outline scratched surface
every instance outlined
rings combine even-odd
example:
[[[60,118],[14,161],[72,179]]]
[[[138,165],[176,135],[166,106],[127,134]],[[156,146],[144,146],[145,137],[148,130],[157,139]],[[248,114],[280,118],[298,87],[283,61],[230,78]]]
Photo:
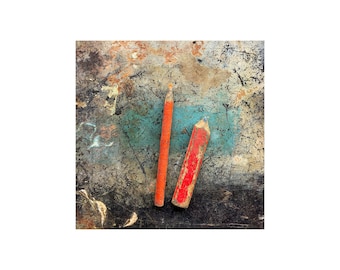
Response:
[[[171,139],[166,195],[168,205],[174,190],[193,126],[204,116],[208,117],[211,136],[193,195],[191,211],[196,211],[202,204],[201,198],[210,201],[212,207],[218,210],[216,215],[227,215],[233,211],[221,203],[226,199],[216,199],[216,194],[230,190],[236,197],[240,194],[253,194],[237,201],[239,209],[252,203],[246,200],[258,199],[253,203],[259,217],[259,227],[263,226],[264,150],[264,42],[260,41],[76,41],[76,190],[84,189],[93,196],[116,208],[120,205],[122,210],[118,213],[109,209],[112,220],[105,226],[115,228],[113,219],[133,209],[152,209],[157,167],[163,104],[168,84],[172,82],[175,101]],[[139,220],[139,227],[157,227],[155,223]],[[223,224],[224,219],[220,217],[209,219]],[[196,220],[191,223],[212,224],[204,220]],[[245,216],[240,209],[239,214],[244,216],[243,221],[250,221]],[[202,219],[207,208],[202,207]],[[162,211],[169,211],[173,211],[167,206]],[[164,224],[160,227],[177,227]],[[77,208],[82,209],[77,199]],[[238,214],[234,211],[235,221]]]

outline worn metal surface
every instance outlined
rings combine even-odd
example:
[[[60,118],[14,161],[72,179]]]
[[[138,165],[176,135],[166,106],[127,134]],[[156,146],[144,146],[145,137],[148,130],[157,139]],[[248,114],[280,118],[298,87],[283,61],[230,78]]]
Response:
[[[235,195],[238,191],[254,194],[248,198],[262,198],[253,203],[260,217],[263,217],[264,161],[264,42],[260,41],[77,41],[76,47],[76,190],[84,189],[93,196],[116,208],[120,205],[127,213],[139,209],[152,209],[156,177],[163,104],[168,84],[172,82],[175,104],[174,108],[166,192],[166,203],[170,202],[184,157],[193,126],[204,116],[208,116],[211,136],[195,189],[191,206],[195,209],[202,208],[202,217],[208,209],[194,203],[203,204],[199,198],[204,198],[217,207],[222,204],[215,195],[232,190]],[[109,216],[118,219],[120,214],[109,208]],[[228,216],[228,209],[224,208],[215,214]],[[114,222],[106,222],[107,227],[115,227]],[[251,205],[253,202],[244,200],[244,205]],[[140,224],[151,224],[139,219]],[[202,220],[202,224],[208,223]]]

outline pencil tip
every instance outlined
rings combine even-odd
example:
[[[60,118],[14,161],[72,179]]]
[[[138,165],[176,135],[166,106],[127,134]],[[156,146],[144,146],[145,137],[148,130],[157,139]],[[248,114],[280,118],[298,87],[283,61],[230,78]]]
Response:
[[[209,116],[204,116],[203,119],[204,122],[208,122]]]
[[[171,84],[170,82],[168,85],[169,90],[172,90],[173,86],[172,82]]]

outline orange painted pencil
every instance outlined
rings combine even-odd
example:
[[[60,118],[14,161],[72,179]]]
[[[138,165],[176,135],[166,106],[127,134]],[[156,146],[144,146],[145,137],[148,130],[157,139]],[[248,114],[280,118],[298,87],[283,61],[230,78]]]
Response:
[[[195,124],[192,133],[187,150],[183,163],[179,176],[172,199],[172,204],[178,207],[184,208],[188,208],[190,202],[200,169],[202,164],[204,155],[210,138],[210,131],[208,123],[207,118],[204,118]]]
[[[168,162],[169,149],[170,145],[170,140],[172,121],[173,107],[174,105],[172,88],[172,84],[169,84],[169,89],[167,94],[165,98],[163,114],[162,127],[160,142],[160,149],[158,163],[158,167],[156,185],[154,204],[155,206],[162,207],[164,204],[165,191],[166,181]]]

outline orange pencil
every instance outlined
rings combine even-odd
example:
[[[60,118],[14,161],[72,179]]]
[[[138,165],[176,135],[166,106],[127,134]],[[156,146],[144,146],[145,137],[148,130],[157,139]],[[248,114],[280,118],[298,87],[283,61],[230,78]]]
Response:
[[[154,204],[155,206],[162,207],[164,204],[165,191],[167,170],[168,164],[168,159],[170,143],[170,139],[172,122],[173,107],[174,105],[172,88],[172,84],[169,84],[169,89],[167,94],[165,98],[163,114],[162,127],[160,142],[160,149],[158,163],[158,168],[155,193]]]

